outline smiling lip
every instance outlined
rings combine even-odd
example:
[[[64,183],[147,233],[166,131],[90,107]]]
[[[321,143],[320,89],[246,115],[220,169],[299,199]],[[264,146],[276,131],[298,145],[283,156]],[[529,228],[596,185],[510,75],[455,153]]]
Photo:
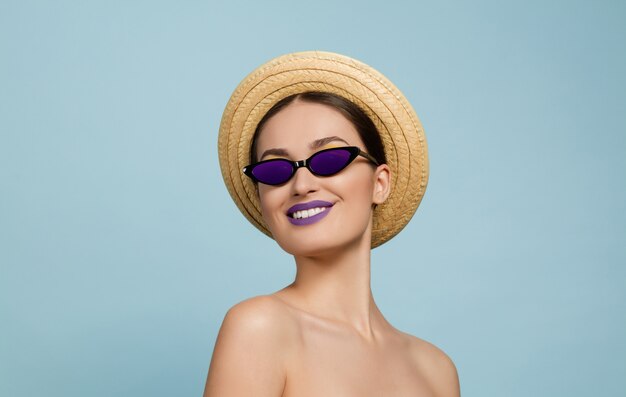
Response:
[[[330,211],[333,203],[328,202],[319,200],[315,200],[310,202],[297,204],[289,208],[287,215],[290,222],[295,225],[308,225],[317,222],[326,216]],[[324,208],[324,210],[314,215],[310,216],[306,218],[299,218],[297,219],[293,218],[293,212],[308,210],[314,208]]]
[[[332,207],[333,203],[328,202],[320,200],[315,200],[309,202],[296,204],[288,209],[287,214],[290,215],[297,211],[308,210],[313,208],[328,207]]]

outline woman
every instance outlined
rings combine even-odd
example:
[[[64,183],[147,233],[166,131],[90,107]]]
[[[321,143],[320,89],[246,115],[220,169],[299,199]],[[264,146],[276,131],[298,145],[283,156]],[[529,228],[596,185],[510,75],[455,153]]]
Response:
[[[246,300],[233,306],[226,315],[218,335],[205,388],[204,397],[258,396],[262,397],[353,396],[460,396],[456,367],[445,353],[428,342],[400,331],[387,322],[374,302],[370,286],[370,251],[398,233],[413,215],[423,195],[428,175],[426,144],[419,120],[402,94],[383,76],[367,65],[341,55],[321,52],[303,52],[279,57],[260,67],[246,78],[235,91],[223,115],[219,140],[220,165],[228,190],[241,211],[256,227],[276,240],[282,249],[294,256],[297,269],[295,281],[280,291]]]

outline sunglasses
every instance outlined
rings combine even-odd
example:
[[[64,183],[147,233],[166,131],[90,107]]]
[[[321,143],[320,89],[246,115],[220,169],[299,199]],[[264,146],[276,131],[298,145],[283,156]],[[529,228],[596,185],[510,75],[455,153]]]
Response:
[[[261,161],[247,166],[243,168],[243,173],[255,181],[269,185],[280,185],[290,180],[295,174],[298,168],[305,167],[313,174],[319,176],[331,176],[337,174],[345,168],[359,155],[365,158],[378,166],[379,164],[372,156],[353,146],[347,146],[322,150],[313,154],[305,160],[295,161],[280,158]]]

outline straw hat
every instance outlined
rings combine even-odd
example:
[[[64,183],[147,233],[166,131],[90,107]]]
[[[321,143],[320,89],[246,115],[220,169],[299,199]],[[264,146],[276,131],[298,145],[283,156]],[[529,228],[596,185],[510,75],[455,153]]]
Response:
[[[339,54],[317,51],[288,54],[275,58],[256,69],[241,82],[232,95],[223,113],[219,132],[218,145],[220,167],[227,189],[239,209],[252,224],[268,236],[272,237],[262,217],[258,195],[253,182],[241,170],[249,163],[251,143],[257,124],[269,109],[280,100],[293,94],[309,91],[322,91],[342,96],[359,106],[372,120],[380,133],[392,179],[390,195],[386,201],[374,209],[372,237],[372,248],[379,246],[393,237],[407,224],[415,212],[425,192],[429,173],[426,140],[420,121],[405,97],[386,77],[366,64]]]

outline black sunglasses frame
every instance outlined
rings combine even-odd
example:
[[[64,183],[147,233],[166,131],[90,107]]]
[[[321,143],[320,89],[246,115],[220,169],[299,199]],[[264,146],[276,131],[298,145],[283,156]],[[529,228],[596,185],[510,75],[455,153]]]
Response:
[[[377,166],[380,165],[376,159],[356,146],[344,146],[325,149],[316,152],[306,159],[298,161],[294,161],[282,158],[271,159],[262,161],[248,165],[243,168],[243,173],[249,177],[255,182],[273,186],[281,185],[289,181],[295,174],[299,168],[304,167],[306,168],[314,175],[323,177],[335,175],[344,169],[359,155],[365,158]],[[350,157],[344,166],[337,171],[331,174],[319,174],[310,168],[310,160],[319,154],[335,150],[345,150],[350,153]],[[254,168],[262,164],[278,161],[291,163],[292,168],[292,172],[289,178],[282,182],[274,184],[267,183],[259,180],[253,175]]]

